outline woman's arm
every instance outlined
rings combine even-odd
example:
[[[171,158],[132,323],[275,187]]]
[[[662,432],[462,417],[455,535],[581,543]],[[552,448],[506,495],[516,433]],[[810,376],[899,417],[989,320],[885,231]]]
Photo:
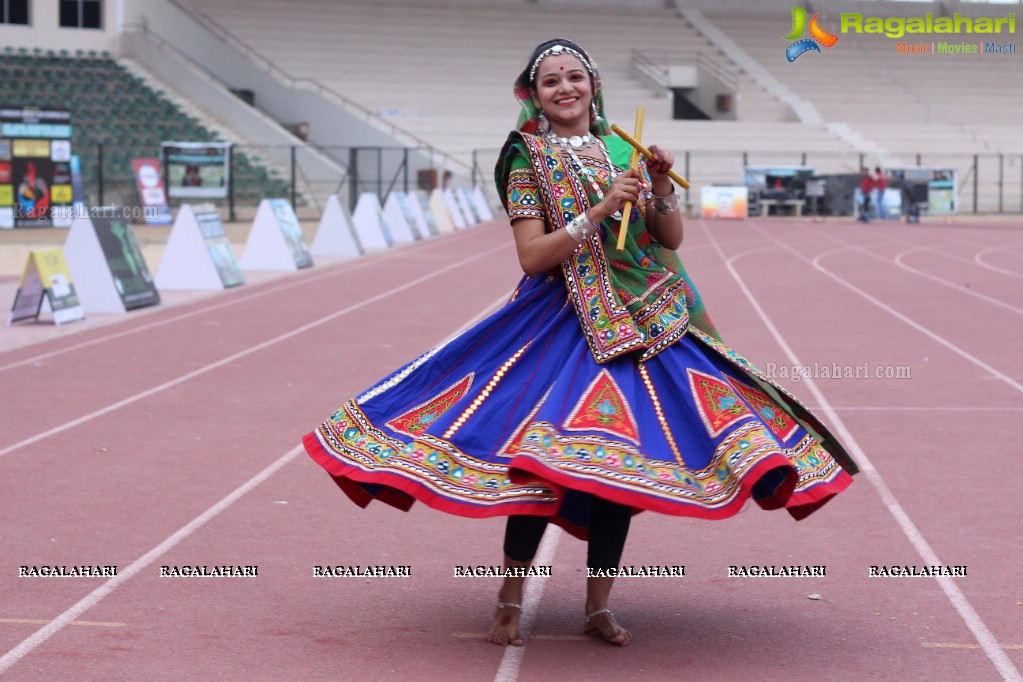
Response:
[[[519,218],[512,223],[514,237],[520,266],[527,277],[536,277],[559,265],[563,261],[571,256],[579,244],[564,230],[556,230],[546,234],[544,221],[532,218]]]
[[[564,228],[547,233],[544,221],[536,218],[517,218],[512,223],[517,252],[521,268],[528,277],[536,277],[558,266],[574,252],[579,243]],[[640,191],[640,177],[638,171],[625,171],[618,176],[603,200],[594,205],[589,211],[589,217],[597,226],[613,213],[621,209],[625,201],[638,202]]]
[[[660,213],[654,206],[659,203],[656,198],[647,204],[645,211],[645,220],[648,231],[663,246],[672,250],[677,249],[683,241],[684,233],[681,211],[678,207],[668,213]],[[672,166],[675,157],[669,152],[652,145],[650,149],[655,158],[646,165],[652,181],[652,191],[655,197],[666,197],[666,202],[675,203],[670,198],[676,190],[667,175]]]

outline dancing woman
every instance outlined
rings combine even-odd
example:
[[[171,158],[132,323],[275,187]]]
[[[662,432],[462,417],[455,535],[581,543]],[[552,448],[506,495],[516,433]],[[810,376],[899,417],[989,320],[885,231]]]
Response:
[[[849,485],[856,465],[819,420],[754,365],[722,343],[675,252],[684,237],[677,195],[667,176],[674,156],[655,146],[645,171],[625,170],[631,148],[607,129],[598,69],[582,47],[561,38],[537,46],[514,87],[523,110],[499,157],[495,176],[508,213],[523,277],[507,305],[477,326],[409,363],[344,405],[304,440],[307,449],[351,499],[363,507],[375,498],[407,510],[416,499],[443,511],[470,517],[508,516],[504,543],[505,567],[529,566],[549,520],[588,542],[587,566],[599,574],[619,565],[632,515],[644,510],[717,520],[735,515],[751,497],[764,509],[785,508],[796,519],[804,518]],[[583,631],[623,647],[632,640],[608,606],[613,577],[587,577]],[[505,577],[488,639],[499,644],[523,644],[519,623],[524,577]],[[614,248],[625,202],[632,202],[624,250]]]

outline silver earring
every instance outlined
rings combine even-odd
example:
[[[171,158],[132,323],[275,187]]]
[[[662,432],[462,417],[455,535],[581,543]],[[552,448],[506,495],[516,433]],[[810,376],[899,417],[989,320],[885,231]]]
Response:
[[[595,124],[599,124],[603,122],[603,118],[599,114],[596,106],[595,101],[591,101],[591,109],[593,116],[593,121]]]
[[[538,119],[537,128],[539,133],[544,134],[548,132],[550,128],[549,122],[542,108],[538,113]]]

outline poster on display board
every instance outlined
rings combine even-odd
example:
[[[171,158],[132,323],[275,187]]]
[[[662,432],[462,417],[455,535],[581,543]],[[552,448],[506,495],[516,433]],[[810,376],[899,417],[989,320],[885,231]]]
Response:
[[[76,320],[84,319],[84,312],[79,302],[68,267],[60,247],[30,252],[19,284],[8,320],[8,324],[26,320],[37,320],[45,301],[53,314],[54,321],[57,325]]]
[[[701,190],[701,216],[705,218],[730,218],[745,219],[748,214],[748,188],[744,186],[703,186]]]
[[[172,222],[170,209],[158,158],[137,158],[132,161],[137,189],[145,223],[149,225],[166,225]]]
[[[165,248],[162,260],[156,274],[155,282],[158,289],[195,290],[219,290],[244,284],[245,280],[216,208],[211,204],[183,204],[179,211]]]
[[[938,215],[948,215],[958,213],[958,195],[957,172],[955,168],[925,167],[905,167],[899,168],[884,169],[892,184],[897,184],[904,188],[908,186],[922,186],[927,188],[926,194],[927,198],[926,208],[927,214]]]
[[[231,143],[223,142],[161,142],[161,154],[168,194],[172,198],[227,198],[230,176]]]
[[[73,198],[71,183],[71,119],[69,111],[19,108],[2,108],[0,112],[0,228],[70,225],[69,219],[53,217],[70,215],[70,211],[58,210],[72,204]]]
[[[64,252],[70,272],[74,276],[79,297],[86,312],[122,312],[159,303],[160,298],[149,270],[130,224],[119,209],[99,210],[96,215],[82,215],[75,218],[64,245]]]
[[[263,199],[260,204],[241,257],[238,262],[242,270],[295,270],[313,265],[312,257],[306,245],[300,224],[289,202],[285,199]]]

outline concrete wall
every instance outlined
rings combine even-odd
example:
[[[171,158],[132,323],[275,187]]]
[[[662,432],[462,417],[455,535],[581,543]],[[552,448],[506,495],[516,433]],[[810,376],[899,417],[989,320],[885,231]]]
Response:
[[[26,26],[0,24],[0,43],[5,46],[59,50],[63,49],[73,53],[77,50],[89,50],[115,52],[117,48],[117,35],[127,0],[105,0],[102,5],[102,29],[90,29],[63,28],[59,26],[59,2],[55,0],[30,0],[29,15],[30,24]]]

